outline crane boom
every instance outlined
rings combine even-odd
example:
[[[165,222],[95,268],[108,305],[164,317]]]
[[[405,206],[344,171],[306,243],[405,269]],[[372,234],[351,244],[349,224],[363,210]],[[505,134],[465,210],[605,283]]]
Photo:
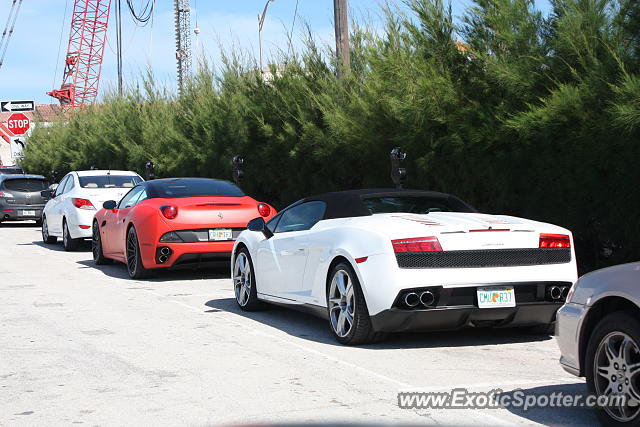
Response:
[[[70,33],[62,84],[59,89],[47,93],[57,99],[65,109],[71,109],[94,103],[97,98],[110,12],[111,0],[75,0],[72,16]]]
[[[175,10],[176,51],[177,66],[178,84],[179,91],[182,92],[183,88],[191,73],[191,52],[190,19],[190,0],[174,0]]]
[[[2,67],[8,46],[10,40],[13,33],[15,24],[20,8],[22,4],[22,0],[13,0],[5,28],[0,39],[0,68]]]

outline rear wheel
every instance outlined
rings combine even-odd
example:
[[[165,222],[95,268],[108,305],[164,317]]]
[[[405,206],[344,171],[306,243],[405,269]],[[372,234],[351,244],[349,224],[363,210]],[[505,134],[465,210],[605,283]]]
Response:
[[[73,239],[70,235],[66,220],[63,220],[63,244],[65,251],[75,251],[78,247],[81,239]]]
[[[262,307],[262,303],[258,300],[253,266],[248,250],[244,247],[239,250],[234,262],[233,276],[234,290],[237,303],[242,310],[249,311],[253,311]]]
[[[47,217],[43,217],[42,224],[42,228],[41,230],[44,243],[49,244],[53,244],[57,242],[57,237],[49,235],[48,226],[46,218]]]
[[[327,290],[327,305],[330,327],[336,339],[343,344],[352,345],[367,344],[381,339],[383,334],[374,332],[363,293],[354,270],[347,262],[339,262],[331,271],[328,277]]]
[[[111,264],[112,260],[105,257],[103,253],[100,232],[98,222],[94,221],[92,228],[92,251],[94,263],[97,265],[102,265]]]
[[[140,252],[140,248],[135,227],[131,227],[128,232],[127,237],[127,268],[130,278],[135,279],[141,279],[149,277],[151,273],[151,270],[145,268],[142,261],[142,257]]]

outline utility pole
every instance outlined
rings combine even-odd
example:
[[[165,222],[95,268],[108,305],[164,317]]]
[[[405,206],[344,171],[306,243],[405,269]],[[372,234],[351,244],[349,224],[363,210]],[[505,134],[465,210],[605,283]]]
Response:
[[[123,95],[123,91],[122,54],[122,25],[121,4],[121,0],[116,0],[116,37],[117,69],[118,95],[121,96]]]
[[[334,0],[334,15],[335,27],[336,49],[336,54],[338,62],[337,74],[339,79],[350,73],[351,68],[350,65],[350,50],[349,33],[348,10],[348,0]]]
[[[177,70],[178,78],[178,86],[180,95],[191,74],[191,57],[190,12],[190,0],[174,0],[175,8],[176,47]]]

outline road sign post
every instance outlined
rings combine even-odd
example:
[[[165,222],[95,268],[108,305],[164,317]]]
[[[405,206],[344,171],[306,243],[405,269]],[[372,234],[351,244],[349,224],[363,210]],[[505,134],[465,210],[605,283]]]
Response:
[[[0,101],[0,112],[31,112],[35,110],[35,101]]]
[[[7,121],[7,128],[15,135],[21,135],[26,134],[30,127],[30,120],[27,116],[22,113],[13,113]]]

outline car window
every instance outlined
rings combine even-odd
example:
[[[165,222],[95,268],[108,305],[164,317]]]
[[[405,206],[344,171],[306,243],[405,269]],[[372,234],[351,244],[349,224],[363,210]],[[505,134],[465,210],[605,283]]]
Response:
[[[383,197],[370,197],[362,199],[364,204],[371,214],[390,213],[403,213],[426,214],[430,212],[473,212],[473,209],[457,198],[451,197],[429,196],[387,196]]]
[[[83,188],[94,189],[117,188],[133,188],[143,180],[139,176],[121,175],[95,175],[93,176],[83,176],[79,177],[80,186]]]
[[[270,220],[268,221],[266,225],[268,229],[272,232],[275,232],[275,230],[279,221],[282,216],[282,212],[280,212]]]
[[[9,178],[4,181],[4,187],[8,190],[27,192],[39,192],[47,189],[49,184],[46,179],[32,178]]]
[[[147,193],[146,188],[143,187],[143,189],[139,196],[135,201],[134,205],[136,205],[145,200],[148,198],[148,194]]]
[[[133,189],[122,198],[118,205],[118,209],[123,209],[131,207],[135,204],[141,193],[143,189],[141,186]]]
[[[300,204],[287,210],[282,213],[282,216],[276,227],[275,232],[276,233],[307,230],[314,226],[319,221],[323,218],[326,208],[325,202],[319,201],[313,201]]]
[[[64,194],[67,190],[66,189],[68,182],[71,177],[72,176],[68,175],[63,178],[58,187],[55,194],[57,196]]]

